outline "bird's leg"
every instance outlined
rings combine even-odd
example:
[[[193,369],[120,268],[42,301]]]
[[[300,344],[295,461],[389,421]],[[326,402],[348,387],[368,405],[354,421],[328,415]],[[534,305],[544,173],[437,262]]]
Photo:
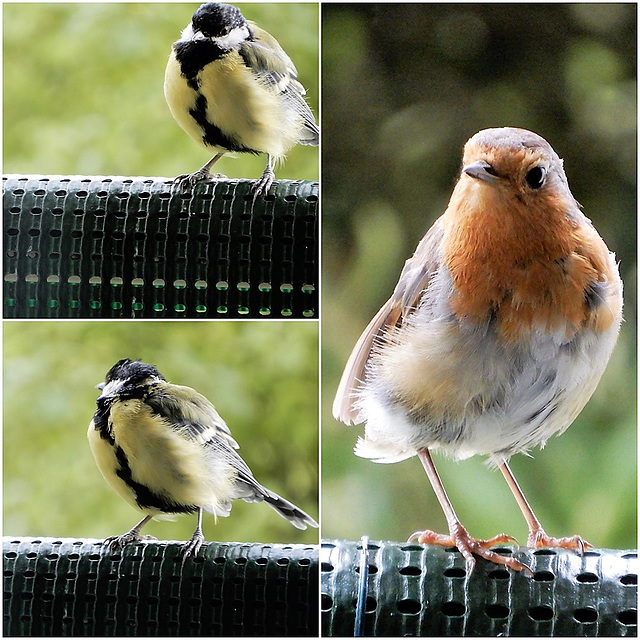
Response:
[[[128,532],[119,536],[111,536],[105,539],[103,544],[108,547],[109,551],[112,552],[123,548],[131,542],[136,542],[146,540],[155,540],[156,538],[152,536],[144,536],[140,535],[140,530],[147,522],[151,520],[153,516],[148,515],[138,523]]]
[[[204,541],[204,536],[202,532],[202,521],[203,509],[198,507],[198,516],[196,528],[190,540],[182,545],[183,560],[183,564],[190,555],[196,556]]]
[[[457,547],[465,559],[469,575],[473,570],[475,563],[473,553],[493,563],[505,565],[517,571],[524,570],[531,573],[529,568],[514,558],[503,556],[489,549],[492,545],[517,541],[504,533],[487,540],[478,540],[471,537],[458,518],[454,510],[427,449],[420,449],[418,455],[445,515],[449,529],[449,535],[438,534],[429,530],[415,532],[408,540],[422,543]]]
[[[527,543],[528,547],[538,548],[543,547],[554,547],[578,550],[582,556],[585,548],[592,548],[592,545],[577,535],[570,537],[556,538],[548,536],[543,529],[525,497],[506,461],[504,461],[499,467],[525,518],[529,531]]]
[[[174,179],[174,183],[177,183],[181,192],[185,192],[189,187],[193,188],[200,181],[213,178],[217,179],[227,177],[222,174],[211,174],[210,171],[211,168],[225,153],[218,153],[213,157],[202,167],[197,171],[191,174],[183,174],[178,176]]]
[[[255,182],[252,188],[254,195],[253,199],[255,203],[255,199],[261,194],[266,193],[272,184],[275,178],[275,174],[272,167],[271,160],[271,155],[267,153],[267,165],[260,179]]]

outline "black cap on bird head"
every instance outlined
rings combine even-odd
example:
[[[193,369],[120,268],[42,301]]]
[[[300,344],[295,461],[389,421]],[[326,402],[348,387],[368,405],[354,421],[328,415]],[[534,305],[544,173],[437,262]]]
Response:
[[[134,384],[137,384],[148,378],[157,378],[161,380],[165,380],[156,367],[152,365],[144,363],[139,360],[133,360],[126,358],[117,362],[107,373],[105,379],[105,383],[101,383],[97,388],[104,388],[104,385],[115,380],[127,380]]]
[[[198,31],[208,38],[218,38],[226,35],[233,29],[247,24],[245,19],[239,9],[231,5],[218,3],[205,3],[193,14],[192,21],[194,31]]]

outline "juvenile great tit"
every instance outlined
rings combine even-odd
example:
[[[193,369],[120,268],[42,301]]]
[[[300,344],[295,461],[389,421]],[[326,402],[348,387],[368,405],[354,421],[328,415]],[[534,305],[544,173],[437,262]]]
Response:
[[[164,93],[172,115],[189,136],[216,155],[195,173],[178,176],[175,180],[182,191],[202,180],[219,177],[210,173],[211,166],[227,152],[267,153],[267,165],[262,176],[253,186],[254,196],[267,192],[275,177],[272,162],[279,162],[296,143],[318,146],[319,132],[312,113],[304,98],[305,89],[298,80],[295,66],[273,36],[245,18],[237,8],[228,4],[205,3],[195,12],[189,25],[182,31],[181,38],[173,44],[165,74]]]
[[[151,518],[166,519],[176,514],[198,512],[197,526],[191,539],[183,545],[183,558],[197,554],[204,540],[202,529],[202,511],[223,517],[229,516],[232,500],[242,499],[248,502],[265,502],[298,529],[318,526],[317,522],[295,505],[262,486],[236,451],[238,446],[225,422],[207,399],[189,387],[171,384],[163,377],[155,366],[123,358],[109,370],[104,383],[98,384],[101,394],[97,399],[97,408],[88,430],[89,443],[98,467],[106,481],[128,502],[147,515],[126,534],[106,538],[105,543],[111,549],[123,548],[126,544],[148,538],[139,534],[141,529]]]

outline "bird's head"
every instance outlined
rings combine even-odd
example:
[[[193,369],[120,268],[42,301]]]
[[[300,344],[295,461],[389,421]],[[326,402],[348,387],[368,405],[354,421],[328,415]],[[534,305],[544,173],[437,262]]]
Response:
[[[234,49],[251,37],[251,30],[246,20],[240,11],[235,6],[219,3],[205,3],[193,14],[191,22],[182,33],[181,41],[190,41],[207,40],[212,42],[222,49]]]
[[[505,203],[513,199],[530,206],[538,203],[555,204],[556,199],[561,199],[571,206],[575,206],[575,202],[570,192],[562,161],[544,138],[532,132],[522,129],[509,127],[482,130],[469,139],[465,146],[461,182],[468,189],[482,193],[487,197],[491,191]]]
[[[152,385],[166,381],[155,366],[144,363],[138,360],[131,360],[126,358],[117,362],[106,374],[105,381],[97,385],[101,392],[100,399],[120,397],[134,397],[143,395],[145,389]]]

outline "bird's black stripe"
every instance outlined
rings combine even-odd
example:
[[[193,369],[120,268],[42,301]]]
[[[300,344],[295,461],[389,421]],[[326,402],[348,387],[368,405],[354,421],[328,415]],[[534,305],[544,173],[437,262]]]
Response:
[[[176,42],[173,46],[176,58],[180,66],[182,75],[186,77],[191,87],[197,90],[198,86],[196,79],[197,74],[209,63],[222,58],[230,52],[221,48],[211,41],[203,40],[198,41]]]
[[[227,135],[217,126],[211,123],[207,117],[207,98],[202,94],[198,94],[194,108],[190,109],[189,113],[203,130],[202,140],[206,145],[218,147],[231,151],[258,154],[263,153],[245,146],[236,138]]]
[[[100,432],[100,436],[107,441],[112,446],[116,445],[111,433],[111,428],[109,422],[110,408],[115,398],[109,397],[99,397],[97,400],[97,409],[94,415],[94,428]],[[153,391],[155,385],[150,385],[148,389],[138,386],[132,381],[128,386],[123,388],[120,392],[119,397],[124,400],[133,399],[141,399],[147,394]]]
[[[525,419],[524,424],[528,425],[533,422],[537,420],[539,426],[535,429],[538,431],[544,422],[538,419],[544,414],[544,419],[548,418],[549,416],[557,410],[557,394],[553,398],[531,414]]]
[[[97,403],[99,407],[94,416],[94,428],[99,431],[100,435],[114,450],[114,454],[119,465],[116,474],[134,493],[136,502],[140,508],[154,508],[166,513],[189,513],[197,511],[198,507],[194,505],[182,505],[168,500],[163,496],[153,492],[146,486],[134,480],[127,456],[123,449],[116,444],[109,421],[109,416],[111,400],[100,398]]]
[[[191,513],[197,511],[198,507],[195,505],[183,505],[172,502],[168,500],[164,497],[153,492],[149,488],[133,479],[131,469],[126,455],[123,449],[115,444],[114,453],[120,466],[116,473],[128,487],[132,489],[136,497],[136,503],[142,508],[154,508],[166,513]]]
[[[106,440],[111,446],[115,446],[115,441],[110,433],[109,420],[108,421],[111,401],[104,398],[98,398],[97,403],[98,408],[93,417],[94,429],[99,431],[100,437]]]

